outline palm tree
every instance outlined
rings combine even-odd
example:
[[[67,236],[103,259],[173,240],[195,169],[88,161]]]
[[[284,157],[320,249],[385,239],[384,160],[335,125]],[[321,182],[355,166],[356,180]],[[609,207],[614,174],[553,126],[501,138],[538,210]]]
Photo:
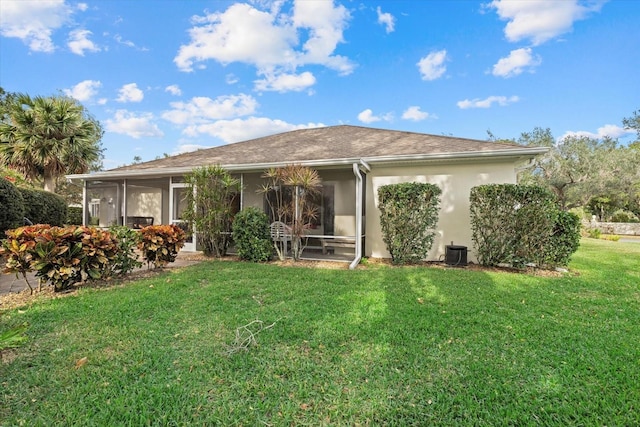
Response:
[[[104,132],[99,122],[88,114],[85,108],[76,100],[63,96],[44,97],[38,96],[33,98],[24,94],[18,94],[11,98],[5,107],[5,116],[0,124],[0,164],[22,172],[28,179],[42,179],[45,191],[55,192],[56,179],[64,174],[85,173],[102,158],[102,149],[100,140]]]

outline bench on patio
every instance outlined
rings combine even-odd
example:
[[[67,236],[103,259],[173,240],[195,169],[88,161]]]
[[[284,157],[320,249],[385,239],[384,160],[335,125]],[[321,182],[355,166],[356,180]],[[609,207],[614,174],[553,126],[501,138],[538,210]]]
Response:
[[[322,253],[327,254],[328,249],[333,249],[337,247],[353,248],[355,249],[356,242],[355,238],[345,237],[337,237],[333,238],[325,236],[320,238],[319,239],[322,246]]]

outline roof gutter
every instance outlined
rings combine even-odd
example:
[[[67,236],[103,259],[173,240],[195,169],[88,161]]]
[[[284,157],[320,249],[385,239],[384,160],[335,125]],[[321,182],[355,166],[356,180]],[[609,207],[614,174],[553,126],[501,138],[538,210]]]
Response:
[[[271,168],[282,167],[293,163],[305,166],[319,168],[337,166],[350,166],[357,163],[361,165],[368,164],[403,163],[427,161],[462,160],[466,159],[491,158],[508,158],[541,155],[549,150],[545,147],[524,147],[520,149],[462,152],[430,154],[383,156],[373,157],[331,159],[258,163],[246,164],[221,164],[223,168],[231,172],[241,172],[261,171]],[[74,174],[65,176],[70,181],[115,178],[156,177],[163,177],[169,175],[182,175],[192,171],[195,166],[181,166],[183,167],[143,169],[104,171],[87,174]]]

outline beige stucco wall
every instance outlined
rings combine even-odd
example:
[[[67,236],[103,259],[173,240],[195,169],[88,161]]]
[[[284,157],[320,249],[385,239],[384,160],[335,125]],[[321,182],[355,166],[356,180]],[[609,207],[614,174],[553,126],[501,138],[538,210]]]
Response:
[[[365,256],[389,258],[390,256],[382,239],[380,223],[380,213],[377,206],[377,189],[383,185],[410,182],[432,183],[439,186],[442,190],[439,219],[436,229],[434,244],[427,258],[429,260],[438,260],[444,258],[445,246],[453,242],[457,245],[466,245],[469,250],[469,260],[476,261],[471,238],[469,198],[471,188],[478,185],[493,183],[516,183],[515,165],[511,162],[488,162],[486,163],[460,164],[446,164],[403,167],[382,167],[373,165],[371,172],[367,174],[366,203],[366,233]]]
[[[162,223],[163,193],[162,189],[158,188],[129,188],[127,195],[127,216],[150,216],[154,218],[154,224],[157,225]]]

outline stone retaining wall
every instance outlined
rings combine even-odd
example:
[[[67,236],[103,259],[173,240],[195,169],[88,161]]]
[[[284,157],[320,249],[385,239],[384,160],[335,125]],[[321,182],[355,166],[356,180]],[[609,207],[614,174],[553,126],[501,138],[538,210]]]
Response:
[[[603,222],[599,222],[594,220],[588,221],[584,220],[583,223],[583,227],[586,229],[599,229],[602,233],[606,234],[625,235],[640,236],[640,223],[625,223]]]

